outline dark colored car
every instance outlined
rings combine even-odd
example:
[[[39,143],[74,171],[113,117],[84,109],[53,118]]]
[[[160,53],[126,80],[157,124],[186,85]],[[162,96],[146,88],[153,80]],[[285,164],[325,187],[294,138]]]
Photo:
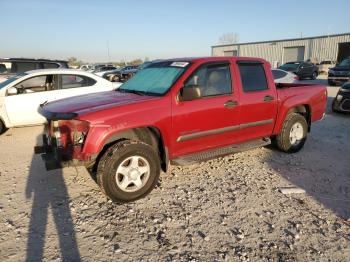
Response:
[[[109,71],[102,75],[102,77],[112,82],[124,82],[131,78],[139,69],[139,65],[129,65],[131,66],[126,66],[120,69],[112,70],[114,71]]]
[[[14,75],[28,71],[38,69],[42,69],[63,68],[68,68],[68,62],[63,60],[57,60],[39,59],[17,58],[0,58],[0,81],[5,79],[13,75]]]
[[[298,76],[300,80],[307,78],[316,79],[318,75],[318,67],[315,65],[309,62],[287,62],[278,68],[287,71],[292,72]]]
[[[95,73],[96,73],[108,71],[116,70],[118,69],[114,66],[112,65],[108,65],[106,66],[96,66],[94,71],[92,72]]]
[[[329,69],[328,74],[328,84],[332,86],[337,84],[340,83],[348,82],[350,79],[350,57],[345,59],[339,64],[338,64],[334,67]]]
[[[333,101],[332,106],[332,110],[335,112],[346,112],[350,113],[350,82],[347,82],[340,88],[336,96]]]

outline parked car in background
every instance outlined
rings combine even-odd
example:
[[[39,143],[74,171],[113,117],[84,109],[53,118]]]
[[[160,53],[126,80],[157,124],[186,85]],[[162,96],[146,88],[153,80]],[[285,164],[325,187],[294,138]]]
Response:
[[[92,69],[92,65],[88,64],[84,64],[86,65],[81,65],[78,69],[87,71]]]
[[[92,73],[97,74],[97,75],[102,76],[104,72],[116,70],[117,69],[116,67],[112,65],[107,65],[109,66],[102,66],[95,69]]]
[[[118,69],[111,71],[105,72],[103,75],[102,73],[102,77],[112,82],[124,82],[131,78],[134,74],[136,74],[139,69],[139,66],[137,65],[133,65],[131,66],[126,66],[120,69]]]
[[[85,94],[98,92],[109,91],[117,88],[121,83],[112,83],[102,78],[90,73],[81,70],[65,69],[44,69],[25,72],[12,77],[0,83],[0,133],[2,133],[6,128],[44,123],[46,119],[38,113],[39,105],[51,101],[63,98]]]
[[[340,63],[338,64],[334,67],[329,69],[328,74],[328,84],[332,86],[333,85],[340,84],[346,82],[350,80],[350,57],[345,59]]]
[[[31,70],[42,69],[67,68],[68,68],[68,62],[63,60],[56,60],[40,59],[18,58],[0,58],[0,82],[4,81],[11,76]]]
[[[177,165],[191,164],[270,144],[273,139],[280,150],[289,153],[294,153],[302,149],[313,122],[322,119],[325,113],[327,98],[327,86],[310,84],[279,84],[277,88],[268,62],[260,58],[226,57],[203,57],[205,58],[172,59],[154,63],[139,72],[115,91],[69,98],[49,103],[40,107],[41,113],[48,119],[47,132],[43,138],[44,145],[35,148],[35,153],[44,153],[43,158],[48,170],[70,165],[83,165],[96,172],[97,182],[105,194],[112,200],[118,202],[127,202],[136,200],[148,194],[157,184],[161,170],[166,171],[171,163]]]
[[[332,106],[332,110],[335,112],[345,112],[350,113],[350,82],[346,82],[348,83],[344,83],[340,89],[339,89],[337,94],[333,101]]]
[[[318,65],[318,69],[319,73],[328,73],[329,68],[331,68],[335,66],[336,64],[336,62],[331,60],[325,60],[321,61]]]
[[[299,77],[300,80],[307,78],[316,79],[318,75],[318,67],[310,62],[287,62],[278,68],[286,71],[291,72],[295,74]]]
[[[88,68],[86,71],[93,73],[99,72],[101,67],[114,67],[114,65],[112,64],[90,64],[89,63]]]
[[[272,73],[275,81],[275,83],[294,83],[299,80],[299,77],[295,74],[291,72],[285,71],[281,69],[272,69]]]

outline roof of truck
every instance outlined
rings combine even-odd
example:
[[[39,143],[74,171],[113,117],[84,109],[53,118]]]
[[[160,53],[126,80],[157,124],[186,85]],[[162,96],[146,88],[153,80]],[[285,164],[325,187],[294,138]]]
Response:
[[[224,56],[213,56],[211,57],[190,57],[174,58],[161,60],[160,62],[169,61],[174,61],[181,62],[179,61],[186,62],[204,62],[208,61],[208,62],[212,61],[229,60],[240,61],[238,60],[256,61],[265,62],[267,61],[261,58],[247,57],[242,57]]]

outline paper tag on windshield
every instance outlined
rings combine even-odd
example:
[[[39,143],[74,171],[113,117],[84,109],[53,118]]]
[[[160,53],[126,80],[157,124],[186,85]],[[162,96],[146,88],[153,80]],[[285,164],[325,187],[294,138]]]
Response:
[[[172,66],[181,67],[185,67],[190,63],[186,62],[174,62],[170,65]]]

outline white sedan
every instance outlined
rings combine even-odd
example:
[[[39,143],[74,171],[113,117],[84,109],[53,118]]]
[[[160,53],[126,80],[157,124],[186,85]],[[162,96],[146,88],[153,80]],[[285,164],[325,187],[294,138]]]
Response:
[[[298,81],[299,79],[299,77],[295,74],[291,72],[286,71],[279,69],[272,69],[272,75],[273,73],[275,83],[294,83]]]
[[[0,83],[0,134],[7,128],[20,126],[33,125],[45,123],[46,119],[38,113],[39,105],[43,103],[64,98],[86,94],[114,90],[122,84],[120,83],[112,83],[94,74],[80,70],[66,69],[44,69],[40,70],[34,70],[19,74],[10,78],[5,81]]]

